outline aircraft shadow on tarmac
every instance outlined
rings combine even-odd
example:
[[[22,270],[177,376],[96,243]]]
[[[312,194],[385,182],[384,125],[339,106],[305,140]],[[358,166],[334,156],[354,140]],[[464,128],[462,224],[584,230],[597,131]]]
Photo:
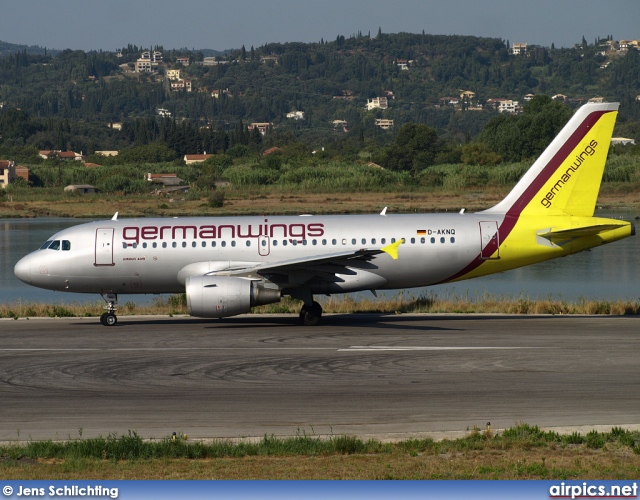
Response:
[[[323,316],[322,322],[319,327],[310,326],[302,327],[299,323],[296,315],[249,315],[237,317],[218,319],[207,319],[184,317],[168,317],[156,318],[132,317],[122,316],[115,328],[130,327],[181,325],[201,325],[208,329],[219,329],[274,328],[299,327],[310,333],[319,328],[328,327],[341,327],[414,330],[460,330],[460,327],[453,328],[446,325],[451,322],[464,322],[511,321],[515,319],[540,320],[548,320],[552,318],[557,321],[564,321],[579,317],[575,315],[435,315],[390,314],[377,313],[366,313],[362,314],[330,314]],[[600,316],[612,320],[619,318],[640,318],[636,316]],[[87,322],[73,323],[71,325],[87,327]],[[432,324],[437,322],[438,326]]]

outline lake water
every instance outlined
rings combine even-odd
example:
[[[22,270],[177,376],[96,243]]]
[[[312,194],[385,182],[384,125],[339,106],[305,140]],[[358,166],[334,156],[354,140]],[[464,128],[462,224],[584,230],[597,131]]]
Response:
[[[581,298],[610,300],[627,299],[640,300],[640,265],[637,260],[640,253],[640,234],[587,252],[494,275],[449,285],[441,285],[420,289],[406,290],[403,294],[415,296],[425,293],[434,293],[439,296],[467,296],[471,299],[481,298],[486,293],[497,296],[525,297],[532,299],[542,299],[546,298],[576,300]],[[50,218],[31,219],[0,219],[0,304],[13,303],[17,301],[58,304],[82,303],[101,301],[99,295],[67,293],[42,290],[22,283],[13,274],[14,265],[23,256],[36,249],[53,234],[62,229],[85,222],[80,219]],[[144,304],[152,302],[155,295],[121,295],[118,300],[123,304],[128,301]],[[596,213],[597,216],[616,218],[634,221],[636,214],[624,213]],[[392,296],[399,292],[379,292],[378,296]]]

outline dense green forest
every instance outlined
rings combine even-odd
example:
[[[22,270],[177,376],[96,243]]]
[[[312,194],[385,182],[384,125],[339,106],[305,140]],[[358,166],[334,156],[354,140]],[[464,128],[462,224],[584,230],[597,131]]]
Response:
[[[114,52],[55,51],[0,42],[0,156],[29,164],[44,162],[37,155],[38,149],[75,150],[101,165],[174,160],[178,163],[183,155],[204,152],[222,154],[232,160],[253,155],[277,145],[286,158],[269,160],[272,171],[287,158],[307,156],[353,161],[365,159],[418,178],[428,166],[448,164],[491,165],[528,160],[539,153],[579,105],[596,96],[621,103],[616,134],[640,140],[640,51],[607,50],[609,37],[590,44],[584,39],[573,48],[529,47],[525,54],[511,55],[508,41],[492,38],[379,32],[376,36],[359,34],[316,43],[269,44],[221,53],[210,51],[165,50],[160,46],[144,48],[129,44]],[[492,98],[507,98],[524,104],[527,93],[537,95],[519,115],[505,116],[486,102]],[[135,63],[144,50],[161,52],[163,61],[150,73],[134,72]],[[172,91],[166,72],[178,68],[182,78],[191,81],[193,91]],[[367,100],[386,95],[389,108],[366,110]],[[120,159],[105,159],[91,154],[101,150],[120,150]],[[247,126],[253,122],[270,123],[265,136]],[[395,126],[386,131],[375,125],[376,118],[393,120]],[[474,93],[452,104],[445,97],[459,98],[464,90]],[[291,111],[305,112],[302,120],[286,118]],[[568,99],[563,104],[547,97],[563,93]],[[347,127],[333,125],[335,120],[345,120]],[[186,57],[189,64],[177,60]]]

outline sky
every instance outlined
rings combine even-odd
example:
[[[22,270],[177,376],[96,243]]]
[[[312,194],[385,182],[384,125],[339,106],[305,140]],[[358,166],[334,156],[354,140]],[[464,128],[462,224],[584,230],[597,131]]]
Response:
[[[3,0],[0,12],[0,40],[16,44],[37,45],[51,49],[116,50],[130,43],[146,48],[159,45],[167,49],[189,48],[219,50],[256,47],[268,43],[333,41],[339,35],[349,36],[359,32],[375,36],[380,28],[384,34],[399,32],[497,37],[511,42],[561,47],[570,47],[582,41],[583,35],[590,44],[598,37],[612,35],[615,40],[640,38],[640,0],[536,0],[532,2],[512,0],[201,0]]]

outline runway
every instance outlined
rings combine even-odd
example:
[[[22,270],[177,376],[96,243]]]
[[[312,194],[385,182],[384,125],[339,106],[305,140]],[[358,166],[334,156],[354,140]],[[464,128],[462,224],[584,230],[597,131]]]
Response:
[[[0,320],[0,441],[79,438],[133,431],[146,438],[164,438],[174,431],[198,438],[309,434],[350,434],[362,436],[407,436],[440,431],[462,431],[491,422],[492,428],[506,428],[520,422],[544,426],[640,425],[640,317],[416,315],[326,315],[319,327],[300,327],[293,316],[248,316],[206,321],[183,317],[120,317],[116,327],[102,327],[96,318],[81,318]]]

